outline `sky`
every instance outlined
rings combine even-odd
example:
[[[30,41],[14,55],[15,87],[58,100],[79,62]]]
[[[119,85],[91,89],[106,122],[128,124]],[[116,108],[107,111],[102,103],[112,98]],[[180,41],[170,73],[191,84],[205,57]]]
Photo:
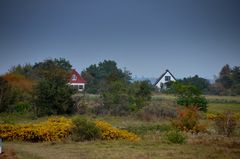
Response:
[[[91,64],[95,64],[104,60],[115,60],[120,68],[125,68],[131,72],[134,76],[155,77],[159,77],[167,68],[176,78],[180,78],[198,75],[205,78],[213,79],[214,75],[218,75],[221,68],[226,64],[233,66],[240,66],[240,0],[20,0],[0,0],[0,74],[7,72],[13,65],[29,63],[33,64],[48,58],[65,58],[80,72]]]

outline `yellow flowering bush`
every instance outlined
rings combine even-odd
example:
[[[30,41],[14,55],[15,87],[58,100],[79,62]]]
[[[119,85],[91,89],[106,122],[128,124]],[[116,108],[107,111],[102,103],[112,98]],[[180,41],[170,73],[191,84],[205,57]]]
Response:
[[[74,127],[74,125],[71,119],[68,119],[63,117],[59,118],[55,117],[53,118],[49,118],[47,121],[35,124],[19,124],[15,125],[11,124],[0,124],[0,138],[2,138],[9,141],[15,140],[22,141],[30,141],[34,142],[45,141],[59,141],[67,137],[71,134]],[[128,132],[129,131],[119,129],[112,127],[113,126],[108,123],[103,121],[96,121],[95,123],[97,127],[101,130],[101,139],[105,140],[118,139],[124,139],[132,141],[136,141],[140,139],[136,134]]]
[[[35,141],[33,142],[42,141],[58,141],[62,139],[67,137],[71,132],[72,124],[71,120],[70,120],[63,117],[61,118],[49,118],[47,121],[36,124],[21,124],[17,125],[7,124],[0,124],[0,137],[7,140],[11,140],[30,141]]]
[[[138,141],[140,139],[136,134],[128,132],[129,131],[119,129],[112,127],[112,125],[106,122],[102,121],[96,121],[96,126],[100,128],[102,132],[102,138],[103,140],[120,139],[124,139],[132,141]]]

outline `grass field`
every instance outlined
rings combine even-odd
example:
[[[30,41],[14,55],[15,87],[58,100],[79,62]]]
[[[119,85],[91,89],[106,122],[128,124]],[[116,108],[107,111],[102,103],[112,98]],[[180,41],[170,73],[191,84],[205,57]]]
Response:
[[[4,148],[16,152],[16,156],[9,159],[160,159],[158,158],[168,159],[239,159],[240,153],[240,140],[239,136],[235,136],[228,138],[210,134],[204,134],[196,135],[188,134],[188,139],[186,143],[182,144],[171,144],[166,142],[163,138],[164,131],[152,131],[144,134],[140,134],[142,140],[135,142],[125,141],[121,140],[107,141],[98,140],[94,141],[78,142],[73,142],[68,139],[61,142],[45,142],[41,143],[19,142],[4,142]],[[104,116],[93,116],[90,118],[107,121],[115,127],[126,128],[130,126],[135,127],[139,127],[143,125],[147,126],[155,124],[161,125],[170,123],[168,119],[163,119],[155,121],[143,121],[133,116],[124,117]],[[208,108],[209,112],[223,112],[227,111],[240,112],[240,97],[229,97],[207,96],[209,102],[209,106]],[[35,119],[33,115],[1,114],[0,119],[2,121],[17,123],[34,123],[46,120],[48,118],[46,117]],[[174,100],[175,96],[163,95],[153,95],[153,101],[164,100]],[[94,96],[89,98],[97,99],[98,97]],[[0,158],[6,159],[6,157],[0,156]],[[68,118],[72,118],[72,116],[67,116]],[[212,122],[208,125],[212,126]],[[209,123],[206,120],[205,123]]]
[[[208,108],[208,112],[212,112],[214,113],[219,112],[219,113],[228,111],[237,112],[239,113],[240,111],[240,105],[239,103],[235,104],[237,103],[210,103]]]
[[[162,158],[167,159],[214,159],[239,159],[240,151],[239,147],[235,148],[230,148],[219,146],[213,145],[205,146],[207,145],[189,144],[180,145],[163,143],[158,139],[148,139],[141,141],[137,142],[115,141],[99,141],[71,143],[59,143],[55,144],[47,143],[7,143],[7,146],[13,148],[16,152],[19,158],[20,159],[158,159]]]

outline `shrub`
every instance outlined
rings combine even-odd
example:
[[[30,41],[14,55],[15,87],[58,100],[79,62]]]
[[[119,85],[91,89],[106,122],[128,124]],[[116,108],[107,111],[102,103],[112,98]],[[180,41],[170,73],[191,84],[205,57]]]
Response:
[[[152,102],[151,105],[147,106],[142,109],[137,113],[137,117],[143,120],[149,121],[161,118],[172,118],[176,117],[176,109],[173,107],[168,107],[171,106],[175,106],[174,102],[164,101],[160,101],[162,102]]]
[[[205,97],[200,95],[202,95],[202,93],[199,89],[194,86],[190,84],[182,84],[178,82],[177,82],[173,84],[173,88],[175,91],[176,96],[177,94],[177,104],[188,107],[190,106],[194,106],[199,108],[200,111],[206,112],[207,110],[207,105],[208,103]]]
[[[85,118],[81,117],[77,117],[73,119],[73,125],[74,125],[72,129],[72,138],[75,142],[76,141],[93,140],[101,138],[101,131],[96,125],[93,121],[88,120]]]
[[[102,137],[100,137],[104,140],[119,139],[123,139],[131,141],[138,141],[140,139],[136,134],[128,132],[129,131],[119,129],[112,127],[112,125],[106,122],[102,121],[96,121],[96,126],[100,128],[102,133]]]
[[[70,135],[71,131],[72,124],[71,120],[61,117],[63,118],[50,118],[46,121],[38,124],[21,124],[17,125],[9,124],[0,124],[0,138],[2,138],[9,141],[13,140],[24,141],[30,141],[34,142],[45,141],[58,141],[63,139]]]
[[[168,132],[164,135],[164,139],[172,143],[181,144],[185,143],[186,139],[186,136],[182,133],[181,132],[176,130],[173,130]]]
[[[25,113],[30,111],[31,107],[32,106],[28,103],[22,102],[18,102],[20,103],[17,103],[14,109],[17,113]]]
[[[211,114],[207,114],[207,118],[210,120],[211,120],[215,121],[216,127],[219,134],[226,135],[228,137],[232,135],[233,134],[237,124],[237,122],[239,119],[239,114],[230,112],[224,112],[226,113]]]
[[[179,111],[178,110],[178,114],[176,119],[172,121],[172,125],[176,128],[182,131],[192,132],[193,133],[197,133],[206,131],[206,127],[204,125],[200,125],[199,123],[199,119],[198,108],[196,107],[186,107]]]

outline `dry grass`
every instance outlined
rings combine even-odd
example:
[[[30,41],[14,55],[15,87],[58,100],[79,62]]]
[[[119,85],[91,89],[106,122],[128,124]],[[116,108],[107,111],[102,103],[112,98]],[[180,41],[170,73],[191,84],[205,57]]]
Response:
[[[208,143],[205,144],[197,142],[197,139],[192,140],[190,143],[182,145],[171,144],[167,144],[162,142],[161,138],[153,137],[146,137],[149,138],[138,142],[116,141],[94,141],[90,142],[66,143],[58,143],[54,144],[48,143],[7,143],[7,147],[12,147],[16,151],[19,158],[22,159],[73,159],[126,159],[156,159],[160,158],[169,159],[200,159],[204,158],[217,159],[235,159],[239,158],[240,152],[239,146],[229,147],[225,145],[221,145]]]

